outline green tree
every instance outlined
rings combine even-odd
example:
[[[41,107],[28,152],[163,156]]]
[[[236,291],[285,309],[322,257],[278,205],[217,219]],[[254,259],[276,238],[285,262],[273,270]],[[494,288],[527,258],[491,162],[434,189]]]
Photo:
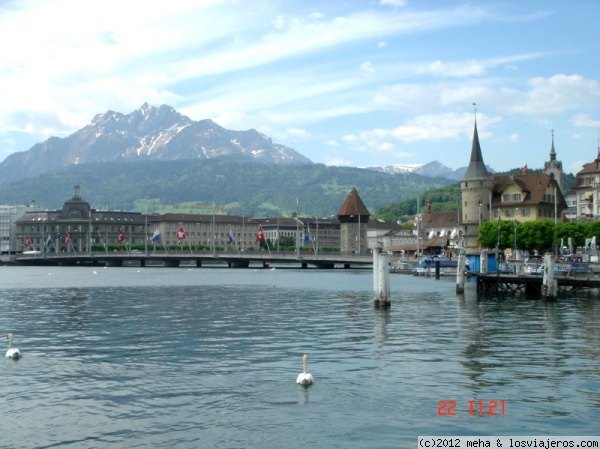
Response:
[[[518,223],[516,228],[517,236],[517,248],[544,253],[552,250],[554,243],[555,225],[553,221],[549,220],[537,220],[529,222]]]
[[[585,238],[589,236],[590,228],[589,223],[571,222],[566,222],[564,223],[560,223],[556,226],[555,235],[555,243],[560,245],[561,238],[565,247],[568,243],[568,239],[571,238],[573,248],[585,245]]]

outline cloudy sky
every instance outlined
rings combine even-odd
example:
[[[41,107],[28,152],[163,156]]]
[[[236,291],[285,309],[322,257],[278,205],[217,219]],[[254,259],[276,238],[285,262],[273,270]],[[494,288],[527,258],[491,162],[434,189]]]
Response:
[[[228,129],[241,130],[255,128],[277,142],[288,145],[315,162],[362,167],[438,161],[454,170],[469,163],[475,104],[484,162],[497,171],[525,166],[540,169],[549,157],[553,129],[557,154],[567,172],[577,173],[583,163],[593,161],[598,153],[600,126],[600,2],[593,0],[468,0],[347,0],[325,1],[295,0],[111,1],[54,0],[50,2],[1,0],[0,7],[0,161],[15,151],[24,151],[51,136],[65,137],[89,123],[95,114],[111,110],[128,114],[146,102],[155,106],[166,104],[194,120],[209,118]]]

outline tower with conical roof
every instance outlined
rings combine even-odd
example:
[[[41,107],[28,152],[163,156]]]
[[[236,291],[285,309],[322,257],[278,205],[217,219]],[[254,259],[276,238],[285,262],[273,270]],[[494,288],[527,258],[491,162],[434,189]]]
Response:
[[[340,222],[340,252],[364,254],[367,252],[367,227],[370,216],[370,214],[359,195],[355,187],[353,188],[340,208],[337,215]]]
[[[545,162],[544,169],[544,173],[548,174],[551,178],[555,179],[558,185],[562,191],[563,181],[563,175],[562,162],[556,159],[556,153],[554,143],[554,134],[552,129],[552,140],[550,154],[550,161]]]
[[[474,130],[470,160],[468,167],[460,184],[461,188],[462,202],[462,212],[461,216],[462,220],[464,245],[467,252],[477,252],[479,248],[478,241],[478,229],[481,223],[490,219],[490,210],[491,198],[494,185],[494,179],[488,172],[483,159],[478,134],[476,118],[475,119]]]

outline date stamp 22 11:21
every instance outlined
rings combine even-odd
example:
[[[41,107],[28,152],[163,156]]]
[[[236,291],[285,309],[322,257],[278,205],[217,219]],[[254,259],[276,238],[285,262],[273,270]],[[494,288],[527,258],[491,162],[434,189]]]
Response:
[[[491,416],[505,416],[505,400],[491,400],[485,401],[472,399],[468,401],[469,416],[482,416],[486,415]],[[438,416],[456,416],[457,400],[438,400]]]

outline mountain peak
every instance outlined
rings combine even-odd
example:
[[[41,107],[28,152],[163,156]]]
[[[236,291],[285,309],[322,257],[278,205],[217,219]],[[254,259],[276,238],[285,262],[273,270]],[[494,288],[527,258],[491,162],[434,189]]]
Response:
[[[96,114],[88,125],[65,138],[54,137],[34,146],[27,151],[10,155],[0,165],[0,182],[10,182],[44,173],[51,170],[74,164],[118,161],[212,159],[220,157],[271,164],[312,164],[310,160],[288,147],[276,143],[256,130],[238,131],[227,130],[209,119],[194,121],[167,105],[155,107],[145,102],[140,108],[127,114],[112,111]]]

